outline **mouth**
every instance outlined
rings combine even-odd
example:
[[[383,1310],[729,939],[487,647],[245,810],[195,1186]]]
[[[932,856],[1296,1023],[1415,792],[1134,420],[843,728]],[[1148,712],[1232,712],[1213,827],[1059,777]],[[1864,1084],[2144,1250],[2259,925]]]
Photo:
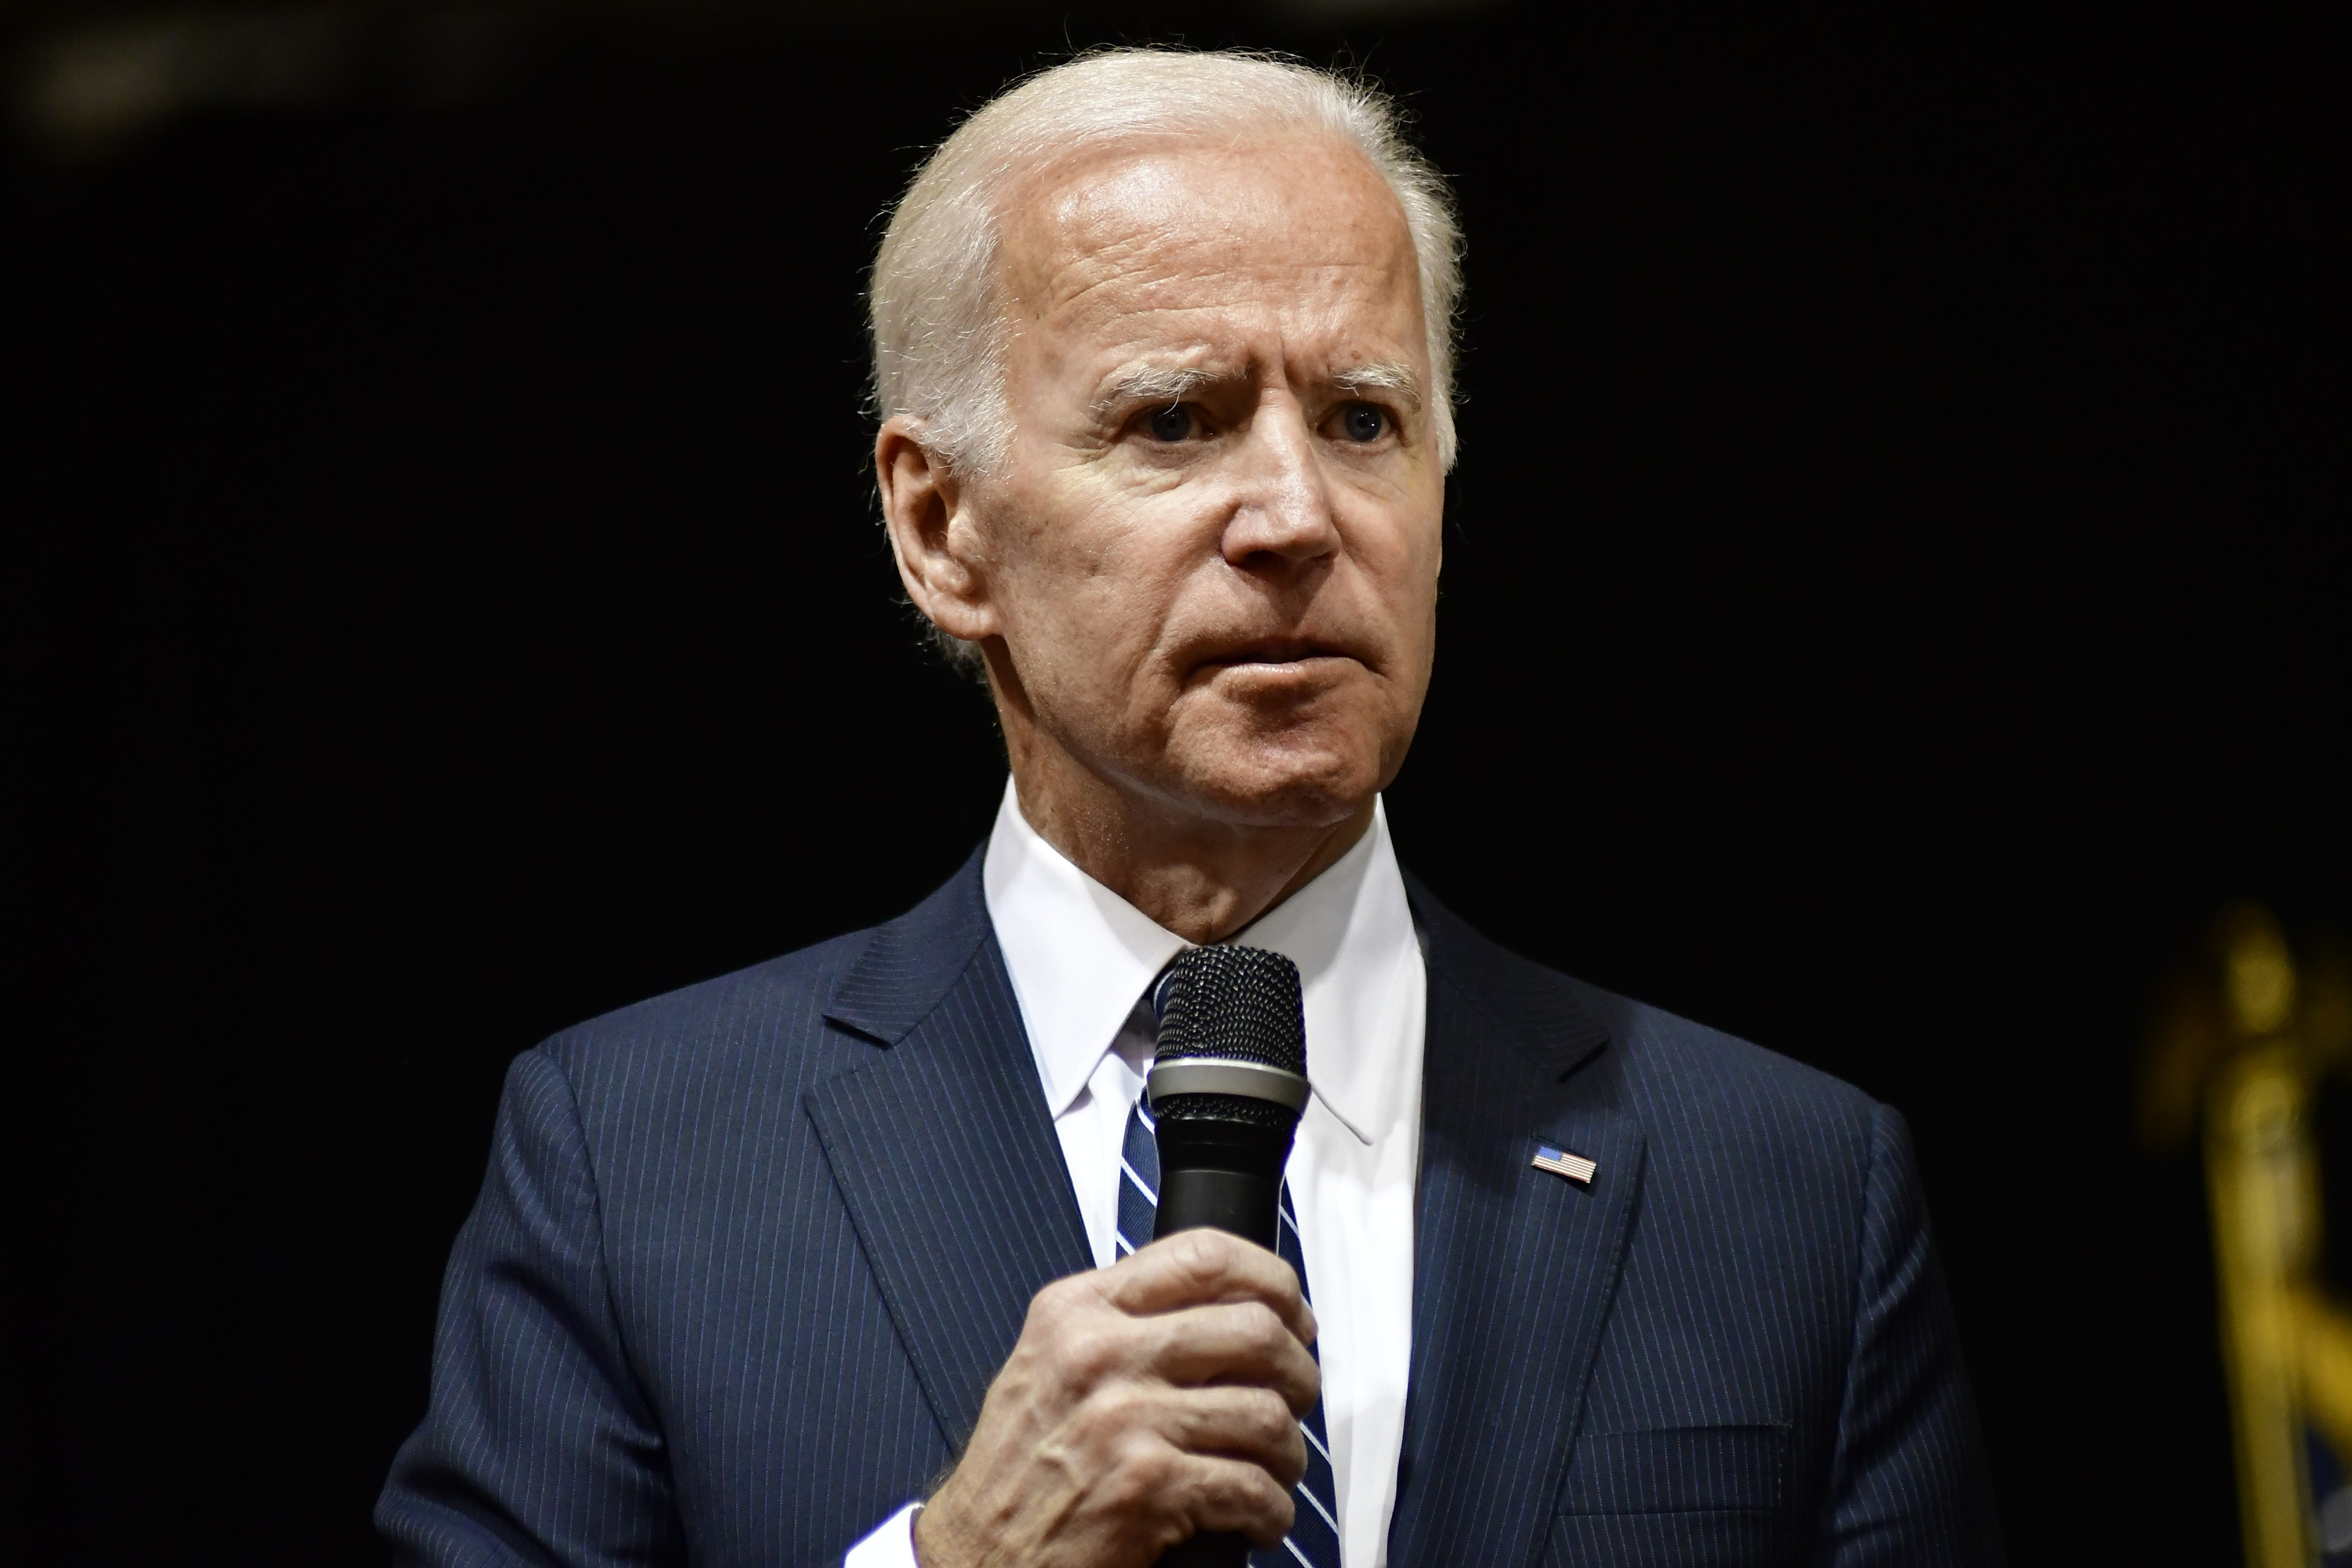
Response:
[[[1339,650],[1320,643],[1293,639],[1268,639],[1254,642],[1202,660],[1198,667],[1205,671],[1259,667],[1276,670],[1305,666],[1318,661],[1336,660],[1349,657]]]
[[[1321,690],[1344,678],[1347,668],[1361,665],[1360,657],[1334,644],[1297,638],[1266,638],[1221,649],[1194,663],[1184,684],[1188,687],[1212,685],[1235,695],[1249,691],[1268,697],[1286,693],[1293,696]]]

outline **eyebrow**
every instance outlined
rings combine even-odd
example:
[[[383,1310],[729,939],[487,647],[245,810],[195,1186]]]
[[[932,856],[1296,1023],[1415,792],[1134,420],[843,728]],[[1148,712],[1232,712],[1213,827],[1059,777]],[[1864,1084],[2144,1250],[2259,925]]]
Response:
[[[1396,393],[1417,409],[1423,402],[1418,380],[1411,367],[1401,361],[1386,361],[1348,369],[1333,375],[1332,383],[1343,391],[1356,392],[1380,391]]]
[[[1129,365],[1114,373],[1093,402],[1093,412],[1098,416],[1107,415],[1122,407],[1144,402],[1162,407],[1176,404],[1221,378],[1202,368]],[[1402,361],[1381,361],[1350,368],[1332,374],[1331,384],[1344,392],[1386,392],[1397,394],[1417,410],[1423,402],[1419,382],[1411,366]]]
[[[1144,402],[1164,405],[1176,404],[1216,379],[1211,372],[1199,369],[1132,364],[1120,370],[1107,382],[1092,406],[1097,414],[1107,414],[1124,405]]]

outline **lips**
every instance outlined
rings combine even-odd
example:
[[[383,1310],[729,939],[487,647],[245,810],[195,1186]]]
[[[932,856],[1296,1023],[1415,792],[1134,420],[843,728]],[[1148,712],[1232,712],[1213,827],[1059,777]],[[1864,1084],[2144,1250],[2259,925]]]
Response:
[[[1370,668],[1360,656],[1330,643],[1291,638],[1269,638],[1219,649],[1191,664],[1184,685],[1216,684],[1239,691],[1302,693],[1321,690],[1342,679],[1349,668]]]
[[[1323,644],[1303,641],[1269,639],[1253,643],[1202,660],[1203,665],[1235,666],[1255,664],[1283,664],[1301,663],[1315,659],[1348,657],[1342,651]]]

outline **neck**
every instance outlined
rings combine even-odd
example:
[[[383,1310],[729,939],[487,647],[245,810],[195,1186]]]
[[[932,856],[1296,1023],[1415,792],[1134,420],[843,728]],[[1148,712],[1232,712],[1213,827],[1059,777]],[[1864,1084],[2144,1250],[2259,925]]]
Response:
[[[1023,816],[1038,833],[1078,867],[1166,929],[1196,944],[1219,941],[1239,931],[1332,865],[1361,839],[1373,821],[1376,801],[1368,799],[1336,821],[1307,824],[1254,824],[1221,819],[1179,800],[1161,799],[1105,779],[1031,727],[1006,727],[1008,748]]]

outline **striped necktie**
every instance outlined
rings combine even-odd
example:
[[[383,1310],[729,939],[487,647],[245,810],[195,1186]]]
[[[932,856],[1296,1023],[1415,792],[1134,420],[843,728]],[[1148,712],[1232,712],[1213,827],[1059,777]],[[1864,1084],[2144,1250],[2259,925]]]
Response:
[[[1307,1469],[1293,1494],[1297,1519],[1280,1547],[1255,1549],[1249,1558],[1252,1568],[1340,1568],[1335,1490],[1320,1398],[1300,1423],[1307,1448]],[[1159,1166],[1154,1124],[1140,1097],[1128,1118],[1123,1148],[1116,1243],[1116,1256],[1123,1258],[1150,1241],[1156,1212]],[[1307,1273],[1290,1192],[1286,1180],[1280,1193],[1279,1255],[1296,1270],[1304,1294],[1307,1289]]]

